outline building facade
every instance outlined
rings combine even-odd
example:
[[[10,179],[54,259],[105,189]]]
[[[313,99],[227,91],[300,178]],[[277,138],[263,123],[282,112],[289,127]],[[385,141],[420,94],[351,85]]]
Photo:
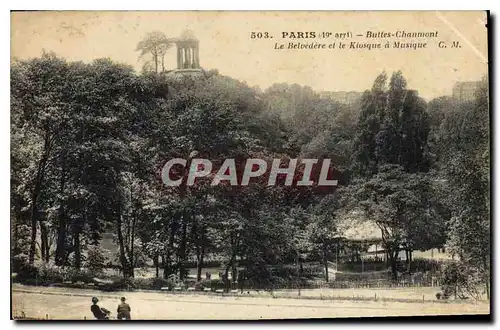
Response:
[[[461,102],[466,102],[474,100],[475,96],[475,93],[478,87],[479,82],[477,81],[472,81],[470,82],[457,82],[453,87],[452,94],[453,98]]]

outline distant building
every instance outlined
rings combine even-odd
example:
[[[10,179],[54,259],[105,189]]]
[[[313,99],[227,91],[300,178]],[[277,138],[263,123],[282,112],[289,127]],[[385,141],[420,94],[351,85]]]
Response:
[[[453,87],[452,94],[453,98],[461,102],[464,102],[474,100],[475,95],[475,91],[477,90],[479,83],[478,81],[472,81],[470,82],[457,82]]]
[[[362,96],[362,92],[350,91],[336,91],[334,92],[321,92],[319,93],[320,97],[324,98],[328,98],[337,102],[345,104],[352,104],[358,100]]]

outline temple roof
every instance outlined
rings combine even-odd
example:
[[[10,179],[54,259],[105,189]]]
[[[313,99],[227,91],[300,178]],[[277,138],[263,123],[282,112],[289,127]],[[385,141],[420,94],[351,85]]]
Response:
[[[183,31],[177,40],[180,41],[198,41],[198,40],[194,34],[192,30],[187,29]]]

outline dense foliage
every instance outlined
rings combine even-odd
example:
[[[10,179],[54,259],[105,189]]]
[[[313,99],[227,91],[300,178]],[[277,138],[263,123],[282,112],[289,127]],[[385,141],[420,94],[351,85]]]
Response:
[[[154,69],[138,74],[130,67],[103,58],[90,63],[68,62],[52,54],[13,63],[11,73],[11,213],[13,243],[13,265],[16,271],[27,269],[37,261],[78,269],[84,267],[99,273],[105,266],[104,252],[97,247],[104,233],[113,232],[118,252],[118,265],[125,278],[133,277],[136,268],[148,263],[155,265],[157,278],[162,267],[165,280],[174,275],[186,278],[188,264],[196,263],[198,281],[209,256],[221,257],[226,279],[231,273],[236,280],[236,267],[245,268],[241,279],[276,278],[266,265],[296,264],[304,277],[302,263],[306,260],[320,261],[328,282],[328,261],[333,261],[333,251],[343,244],[343,233],[338,224],[345,214],[360,212],[380,228],[392,273],[396,277],[396,259],[400,250],[412,251],[447,246],[470,269],[474,269],[484,283],[489,281],[489,115],[487,83],[480,89],[475,102],[460,105],[442,97],[427,104],[416,91],[408,89],[401,72],[394,73],[387,85],[387,74],[381,74],[358,102],[346,105],[320,96],[308,87],[278,83],[263,91],[214,72],[174,79],[163,73],[163,57],[170,41],[159,34],[151,34],[138,45],[138,51],[152,59]],[[342,189],[318,190],[313,187],[268,187],[262,179],[243,187],[211,186],[208,181],[200,180],[194,186],[164,187],[159,174],[164,163],[171,158],[191,158],[198,156],[220,165],[225,158],[248,159],[330,158]]]

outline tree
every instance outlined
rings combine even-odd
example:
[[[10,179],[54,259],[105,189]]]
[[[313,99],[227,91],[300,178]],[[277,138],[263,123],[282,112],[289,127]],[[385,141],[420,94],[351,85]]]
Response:
[[[149,105],[150,90],[133,72],[131,67],[113,63],[108,60],[97,60],[90,64],[68,63],[51,54],[45,54],[40,58],[17,62],[12,67],[12,109],[14,114],[13,129],[15,138],[24,137],[28,145],[14,144],[12,154],[16,163],[13,180],[16,202],[12,213],[22,221],[29,217],[31,238],[28,262],[33,263],[36,255],[37,237],[41,239],[40,250],[42,259],[47,262],[50,256],[50,237],[55,233],[56,239],[55,260],[57,265],[67,264],[69,255],[73,253],[74,267],[81,267],[82,252],[87,243],[96,243],[108,220],[114,218],[113,210],[108,207],[117,205],[116,194],[119,174],[129,166],[132,148],[129,144],[137,128],[136,120]],[[30,215],[25,214],[28,207]]]
[[[94,273],[97,274],[101,273],[104,268],[106,263],[106,259],[104,254],[104,250],[98,246],[93,246],[89,248],[87,252],[87,256],[86,265],[89,270]]]
[[[318,204],[313,206],[311,211],[312,215],[309,223],[306,228],[306,237],[309,244],[309,249],[310,253],[315,253],[320,256],[324,269],[326,282],[329,282],[329,269],[328,264],[333,247],[337,246],[340,235],[337,227],[336,218],[339,206],[339,202],[337,193],[333,193],[322,198],[322,199]]]
[[[148,68],[151,64],[155,73],[165,72],[164,59],[165,55],[167,51],[172,45],[172,40],[166,37],[165,34],[159,31],[154,31],[146,34],[143,38],[137,45],[135,50],[140,53],[140,59],[147,55],[151,56],[151,60],[146,61],[145,67],[146,71],[149,71]]]
[[[428,246],[432,244],[432,237],[442,226],[440,219],[435,217],[435,206],[429,197],[432,192],[432,182],[426,174],[418,173],[411,174],[404,171],[402,167],[394,165],[387,165],[380,168],[379,173],[368,180],[357,180],[345,190],[346,194],[346,210],[362,212],[366,218],[371,219],[381,230],[383,245],[388,257],[388,262],[391,268],[393,279],[397,280],[397,258],[401,249],[411,250]]]
[[[406,82],[400,71],[393,73],[388,88],[386,84],[387,76],[383,73],[377,77],[370,92],[366,91],[361,100],[362,107],[358,123],[358,133],[355,141],[352,170],[355,175],[369,177],[376,173],[378,167],[387,164],[394,164],[402,166],[407,172],[426,172],[429,168],[429,161],[427,153],[427,140],[429,132],[429,124],[425,102],[417,96],[417,92],[406,88]]]
[[[480,274],[482,283],[484,283],[486,292],[489,298],[490,264],[490,166],[489,101],[487,80],[483,79],[476,93],[475,101],[469,104],[463,112],[450,113],[446,117],[441,129],[441,142],[444,146],[442,169],[448,187],[451,218],[449,222],[450,230],[447,243],[450,252],[456,254],[468,269],[476,270],[471,273]]]
[[[54,158],[55,146],[64,135],[68,117],[64,114],[68,107],[68,103],[63,101],[67,86],[60,80],[67,82],[68,72],[68,67],[65,62],[54,55],[44,53],[41,58],[28,61],[19,61],[14,63],[11,70],[11,88],[12,96],[11,105],[17,125],[13,131],[17,132],[17,128],[31,130],[33,154],[33,161],[29,165],[32,169],[33,176],[27,177],[25,182],[17,182],[25,185],[27,190],[27,200],[29,204],[30,212],[31,239],[29,253],[29,263],[33,264],[35,259],[36,247],[37,228],[41,220],[41,203],[40,198],[46,177],[47,169]],[[59,77],[59,79],[50,79],[50,75]]]

